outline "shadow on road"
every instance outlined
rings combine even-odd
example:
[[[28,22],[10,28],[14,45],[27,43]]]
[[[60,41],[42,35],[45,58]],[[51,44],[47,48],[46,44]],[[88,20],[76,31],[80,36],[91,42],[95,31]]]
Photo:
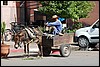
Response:
[[[6,57],[2,57],[1,59],[5,59],[14,58],[19,58],[30,57],[37,57],[37,54],[30,54],[29,56],[27,55],[19,55],[9,56],[5,58]]]

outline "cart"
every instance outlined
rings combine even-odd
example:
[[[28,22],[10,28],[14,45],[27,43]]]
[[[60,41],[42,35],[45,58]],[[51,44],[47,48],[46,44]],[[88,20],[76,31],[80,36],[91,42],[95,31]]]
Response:
[[[68,57],[70,55],[71,51],[71,47],[70,46],[73,42],[73,33],[69,33],[71,34],[67,33],[62,36],[57,35],[51,38],[48,38],[48,36],[42,36],[43,52],[44,57],[45,56],[49,56],[49,54],[50,54],[52,50],[59,50],[60,51],[60,55],[64,57]]]

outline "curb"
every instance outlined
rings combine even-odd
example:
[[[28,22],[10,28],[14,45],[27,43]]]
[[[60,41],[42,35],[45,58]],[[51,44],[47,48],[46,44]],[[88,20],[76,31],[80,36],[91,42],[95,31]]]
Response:
[[[11,53],[20,52],[24,52],[24,49],[23,48],[17,49],[13,49],[15,48],[11,49],[10,50]],[[76,51],[79,50],[79,46],[75,46],[71,45],[71,49],[72,51]],[[34,52],[38,51],[38,49],[32,48],[30,48],[30,53],[32,51],[36,51]]]
[[[10,41],[12,42],[7,42],[5,43],[10,44],[10,53],[15,53],[24,52],[24,48],[23,47],[21,48],[15,49],[13,46],[14,42]],[[72,44],[71,46],[71,50],[74,51],[75,51],[79,50],[79,46],[75,45],[77,44]],[[30,47],[32,48],[30,48],[30,52],[34,52],[32,51],[37,52],[38,51],[36,45],[35,47],[32,43]]]
[[[79,46],[71,45],[71,49],[72,51],[76,51],[79,50]]]
[[[14,52],[23,52],[25,50],[23,49],[12,49],[9,51],[13,53]]]

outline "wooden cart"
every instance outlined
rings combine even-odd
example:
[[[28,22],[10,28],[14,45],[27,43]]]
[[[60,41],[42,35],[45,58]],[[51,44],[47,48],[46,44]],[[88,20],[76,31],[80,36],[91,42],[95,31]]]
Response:
[[[60,51],[60,55],[64,57],[68,57],[70,55],[71,51],[71,49],[70,44],[73,43],[73,33],[67,33],[62,36],[57,35],[51,38],[48,38],[48,36],[44,36],[42,37],[43,51],[44,56],[46,56],[50,54],[51,52],[51,50],[59,50]]]

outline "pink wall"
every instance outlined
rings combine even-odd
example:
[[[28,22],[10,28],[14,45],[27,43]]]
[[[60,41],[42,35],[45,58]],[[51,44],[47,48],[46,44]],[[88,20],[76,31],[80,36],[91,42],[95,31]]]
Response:
[[[11,28],[10,24],[11,22],[15,22],[15,17],[17,17],[16,12],[16,2],[14,1],[8,1],[8,5],[3,5],[3,1],[1,1],[1,22],[5,21],[6,23],[6,28],[9,29]]]

